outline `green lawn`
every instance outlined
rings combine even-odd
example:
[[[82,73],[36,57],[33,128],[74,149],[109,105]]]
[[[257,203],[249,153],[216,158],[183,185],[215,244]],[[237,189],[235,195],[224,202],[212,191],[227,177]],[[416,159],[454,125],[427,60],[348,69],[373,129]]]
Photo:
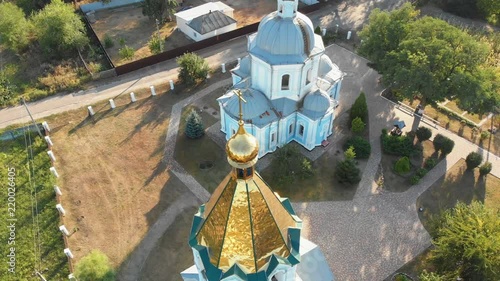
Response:
[[[47,147],[44,141],[39,137],[30,136],[26,140],[29,148],[27,150],[24,136],[15,141],[1,142],[0,157],[2,164],[0,168],[0,177],[2,184],[0,218],[2,225],[0,229],[2,240],[0,247],[2,254],[2,261],[0,265],[0,280],[33,280],[35,270],[40,271],[47,280],[66,280],[69,273],[68,261],[63,251],[65,247],[62,235],[59,231],[60,220],[58,212],[55,208],[56,202],[53,186],[56,182],[49,170],[51,164],[47,152]],[[8,271],[7,255],[11,252],[15,247],[15,276]],[[14,190],[8,190],[9,176],[9,171],[14,172],[15,195],[7,193]],[[6,226],[11,223],[15,224],[15,230],[11,232]],[[32,190],[33,186],[36,191],[36,200],[32,202]],[[15,243],[8,244],[8,237],[14,237],[15,234]],[[33,161],[28,161],[28,156],[32,153]],[[7,205],[8,202],[15,203],[15,211],[14,204]],[[31,216],[33,207],[35,216]],[[30,178],[30,169],[33,171]],[[13,218],[17,221],[8,221]],[[33,145],[29,145],[31,139]]]
[[[186,106],[183,110],[179,128],[179,133],[177,138],[174,157],[183,167],[190,174],[204,187],[211,193],[229,172],[231,169],[227,161],[225,151],[220,147],[206,135],[198,139],[189,139],[184,134],[185,124],[185,120],[190,111],[198,108],[191,106]],[[206,128],[216,123],[218,120],[203,110],[200,115]],[[200,164],[207,163],[207,161],[214,165],[210,168],[206,169],[200,169]]]

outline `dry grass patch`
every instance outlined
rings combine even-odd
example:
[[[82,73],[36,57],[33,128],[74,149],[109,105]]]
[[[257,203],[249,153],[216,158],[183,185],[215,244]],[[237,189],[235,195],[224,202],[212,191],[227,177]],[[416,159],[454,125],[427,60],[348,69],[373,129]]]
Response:
[[[185,190],[185,186],[177,179],[171,176],[162,162],[165,136],[172,106],[180,97],[176,95],[162,95],[155,98],[146,98],[132,104],[125,97],[116,99],[118,107],[111,111],[105,102],[94,105],[97,113],[93,119],[87,118],[85,108],[53,116],[46,119],[52,127],[51,136],[55,145],[53,149],[58,161],[56,166],[61,176],[58,182],[63,192],[62,203],[67,211],[66,225],[70,232],[74,229],[79,229],[68,239],[77,261],[92,249],[100,249],[109,256],[114,266],[118,266],[137,245],[161,212]]]

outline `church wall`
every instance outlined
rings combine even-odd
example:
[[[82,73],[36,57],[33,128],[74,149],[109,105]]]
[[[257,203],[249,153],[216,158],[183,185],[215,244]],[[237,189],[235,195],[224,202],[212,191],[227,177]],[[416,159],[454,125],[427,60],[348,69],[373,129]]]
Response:
[[[272,86],[270,95],[270,99],[278,99],[284,97],[294,100],[299,100],[299,94],[301,89],[302,83],[302,71],[305,64],[297,64],[295,65],[277,65],[273,66],[271,74],[272,78]],[[284,75],[290,75],[288,89],[282,89],[282,79]]]
[[[341,87],[342,81],[341,79],[340,81],[336,83],[335,88],[333,94],[333,98],[338,101]]]
[[[331,122],[333,115],[334,114],[330,113],[320,120],[319,123],[317,127],[318,129],[316,134],[315,143],[317,145],[321,145],[322,141],[326,139],[331,133]]]
[[[268,96],[271,90],[271,75],[268,73],[271,73],[271,68],[269,64],[258,58],[250,54],[251,60],[251,67],[252,87],[260,91]]]

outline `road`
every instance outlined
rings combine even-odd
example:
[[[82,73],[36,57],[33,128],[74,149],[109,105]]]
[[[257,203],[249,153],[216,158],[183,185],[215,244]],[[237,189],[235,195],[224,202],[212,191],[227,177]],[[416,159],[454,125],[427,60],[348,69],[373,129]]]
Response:
[[[34,118],[37,119],[90,105],[99,101],[108,99],[140,89],[148,88],[152,85],[166,84],[170,79],[176,80],[178,71],[177,64],[173,59],[117,77],[94,82],[86,91],[67,94],[58,94],[39,101],[27,103]],[[335,24],[339,24],[340,28],[347,29],[359,30],[367,20],[370,12],[375,8],[392,9],[402,4],[406,0],[381,0],[377,1],[365,0],[356,0],[337,3],[331,1],[323,8],[309,15],[315,27],[319,25],[331,29]],[[201,56],[207,60],[211,68],[219,67],[221,63],[233,62],[247,54],[246,41],[246,35],[232,40],[215,45],[197,52]],[[29,117],[23,105],[0,110],[0,128],[4,128],[10,125],[28,122]]]

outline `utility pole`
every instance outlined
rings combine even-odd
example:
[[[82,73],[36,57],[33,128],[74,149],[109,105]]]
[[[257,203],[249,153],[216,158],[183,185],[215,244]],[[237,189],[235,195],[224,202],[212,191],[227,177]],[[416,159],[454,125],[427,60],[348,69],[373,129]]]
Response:
[[[37,130],[39,135],[43,138],[43,134],[41,132],[32,115],[23,97],[22,99],[23,105],[24,105],[32,121],[34,126],[35,126]]]

